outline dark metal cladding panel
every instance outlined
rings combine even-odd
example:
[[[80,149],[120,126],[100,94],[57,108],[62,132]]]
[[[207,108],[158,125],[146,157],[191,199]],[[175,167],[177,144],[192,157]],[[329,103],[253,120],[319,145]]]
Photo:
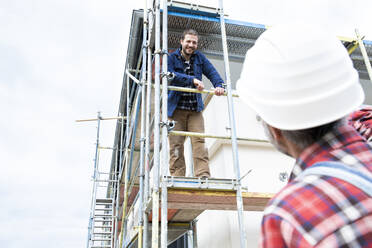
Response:
[[[169,15],[168,26],[168,45],[170,49],[175,49],[179,47],[179,42],[181,38],[183,30],[188,28],[195,29],[199,34],[199,50],[208,54],[211,54],[219,56],[223,56],[222,46],[222,42],[220,26],[218,19],[210,20],[193,19],[193,18],[179,16]],[[246,52],[251,47],[252,47],[256,39],[263,33],[265,29],[257,27],[226,23],[227,44],[229,53],[229,56],[235,57],[243,60]]]

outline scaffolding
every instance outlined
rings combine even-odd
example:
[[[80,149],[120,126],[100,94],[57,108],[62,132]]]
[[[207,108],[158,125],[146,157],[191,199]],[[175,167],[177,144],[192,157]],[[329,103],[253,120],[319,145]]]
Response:
[[[112,120],[118,120],[122,128],[123,128],[125,117],[123,116],[104,118],[102,117],[99,111],[96,119],[91,119],[77,120],[77,122],[86,122],[97,121],[96,146],[93,175],[92,177],[93,181],[91,204],[89,222],[88,227],[87,248],[113,248],[117,233],[117,215],[118,207],[115,203],[119,201],[119,172],[116,167],[113,171],[108,171],[100,167],[100,152],[104,150],[108,150],[112,152],[115,158],[118,158],[118,154],[121,154],[122,148],[120,144],[113,147],[100,146],[100,141],[101,121]],[[120,161],[115,161],[116,164]]]
[[[246,51],[254,44],[255,39],[267,28],[263,25],[226,20],[222,0],[217,8],[188,4],[176,1],[164,0],[162,10],[160,0],[145,0],[145,7],[143,11],[135,11],[132,27],[142,25],[141,32],[134,33],[128,48],[138,51],[127,58],[118,118],[102,118],[99,113],[97,118],[82,121],[97,121],[97,138],[94,171],[94,179],[91,210],[88,232],[87,248],[158,247],[165,248],[184,233],[190,230],[191,247],[197,247],[195,219],[205,210],[237,210],[240,238],[240,247],[247,247],[248,243],[244,223],[243,211],[261,211],[273,194],[250,192],[241,185],[242,178],[239,167],[238,140],[267,144],[266,140],[237,137],[233,101],[233,97],[238,97],[233,91],[230,73],[229,59],[242,60]],[[203,93],[209,96],[214,95],[212,90],[201,91],[172,86],[168,86],[169,75],[167,65],[168,49],[177,47],[180,36],[177,30],[185,28],[185,22],[187,27],[200,24],[200,41],[207,54],[214,56],[222,49],[225,72],[226,92],[230,129],[230,136],[173,131],[167,115],[167,96],[169,90]],[[192,177],[176,177],[168,176],[168,135],[196,136],[231,140],[234,179],[204,179]],[[105,119],[118,119],[112,156],[111,169],[106,180],[107,198],[97,198],[96,192],[100,182],[98,160],[98,151],[105,148],[99,146],[100,121]],[[368,64],[366,68],[370,68],[368,53],[372,53],[372,43],[364,43],[357,32],[357,39],[340,38],[351,55],[355,66],[363,67],[358,62],[363,59]],[[361,56],[354,52],[359,44],[361,48]],[[358,69],[360,76],[366,78],[368,74]],[[104,211],[103,219],[99,219],[98,211]],[[362,52],[366,44],[369,51]],[[103,225],[96,225],[96,221],[101,221]],[[192,24],[187,20],[194,18]],[[171,19],[172,27],[168,23]],[[101,210],[98,205],[104,206]]]
[[[168,158],[167,142],[169,134],[176,135],[202,135],[182,132],[171,131],[171,125],[168,121],[167,110],[167,104],[162,104],[167,102],[167,90],[184,90],[175,88],[168,88],[168,77],[167,62],[168,40],[168,21],[168,1],[163,2],[164,7],[162,13],[163,26],[162,33],[162,49],[160,46],[160,38],[161,18],[160,1],[158,0],[150,4],[154,7],[144,12],[143,27],[143,38],[142,61],[149,61],[146,68],[145,63],[142,63],[142,67],[140,80],[135,79],[128,70],[125,75],[132,79],[138,86],[142,96],[140,151],[140,161],[139,165],[140,169],[139,209],[138,246],[142,248],[142,232],[144,228],[143,221],[148,219],[148,214],[145,210],[142,215],[143,209],[148,209],[148,207],[143,207],[143,203],[153,206],[151,218],[152,225],[151,246],[154,247],[167,247],[168,243],[168,188],[180,184],[184,186],[180,188],[211,190],[229,190],[234,192],[236,199],[236,207],[238,211],[238,217],[241,236],[241,247],[246,247],[247,242],[243,222],[243,203],[242,192],[240,182],[240,172],[238,160],[237,138],[235,127],[235,118],[233,109],[231,83],[224,17],[222,1],[219,1],[220,8],[213,10],[215,17],[219,17],[222,37],[222,47],[224,52],[226,89],[229,109],[229,115],[231,130],[231,137],[226,137],[232,139],[233,149],[233,157],[235,176],[235,180],[220,180],[196,179],[197,178],[187,180],[180,178],[168,177]],[[153,164],[153,177],[152,194],[150,198],[148,191],[149,172],[151,165],[149,157],[150,134],[149,129],[151,113],[151,107],[147,104],[147,110],[144,106],[145,100],[150,103],[152,79],[148,72],[147,83],[147,99],[145,99],[146,85],[145,80],[146,70],[150,71],[150,63],[152,55],[151,50],[146,54],[146,48],[148,48],[153,36],[152,28],[153,19],[155,19],[155,34],[154,41],[155,45],[154,56],[155,62],[154,107],[153,127],[154,133]],[[123,219],[119,247],[123,247],[123,239],[126,235],[125,224],[127,215],[126,211],[128,199],[128,187],[124,186],[124,204],[122,218]],[[159,241],[159,207],[161,210],[161,220],[160,243]],[[148,247],[147,233],[144,234],[143,241],[144,247]],[[160,71],[160,57],[162,57],[162,74]],[[145,134],[144,119],[146,118],[146,137]],[[128,185],[129,178],[125,178],[125,185]],[[162,117],[160,122],[160,109],[162,109]],[[169,2],[171,4],[182,4],[177,2]],[[159,163],[161,154],[163,163]],[[203,10],[208,10],[205,6]],[[160,80],[162,86],[160,90]],[[128,245],[124,241],[124,246]],[[203,182],[204,187],[200,186]]]

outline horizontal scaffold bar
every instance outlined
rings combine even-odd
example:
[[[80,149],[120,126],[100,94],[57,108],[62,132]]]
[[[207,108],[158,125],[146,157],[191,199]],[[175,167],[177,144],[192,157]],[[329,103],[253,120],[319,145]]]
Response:
[[[187,88],[174,86],[168,86],[168,90],[170,90],[184,92],[201,93],[210,94],[214,95],[215,94],[213,90],[206,90],[200,91],[196,89],[191,88]],[[233,97],[239,97],[238,94],[232,94]],[[227,96],[227,92],[226,92],[222,95]]]
[[[167,86],[168,90],[183,92],[201,93],[205,94],[209,94],[213,95],[216,93],[212,90],[204,90],[200,91],[196,89],[190,88],[181,87],[173,86]],[[137,83],[137,84],[142,85],[142,83],[127,70],[126,73],[131,79]],[[239,97],[239,95],[234,93],[231,95],[234,97]],[[225,90],[224,96],[227,96],[227,92]],[[153,83],[152,85],[153,89],[155,86]],[[162,89],[162,86],[159,87]],[[147,85],[146,83],[145,85]]]
[[[98,149],[111,150],[116,150],[116,148],[112,147],[99,146]]]
[[[180,177],[168,176],[161,179],[166,183],[167,187],[174,188],[185,188],[202,189],[225,190],[236,190],[236,185],[237,187],[238,183],[235,179],[227,179],[207,178],[205,179],[193,177]]]
[[[193,132],[179,131],[171,131],[170,130],[169,135],[179,136],[198,137],[208,138],[225,139],[231,139],[231,136],[214,135],[202,133]],[[248,138],[244,138],[238,137],[237,140],[242,141],[260,142],[263,143],[270,143],[266,140],[256,139]]]
[[[105,120],[114,120],[121,119],[125,119],[128,117],[124,116],[117,116],[119,117],[114,117],[100,118],[88,119],[76,120],[76,122],[85,122],[90,121]]]

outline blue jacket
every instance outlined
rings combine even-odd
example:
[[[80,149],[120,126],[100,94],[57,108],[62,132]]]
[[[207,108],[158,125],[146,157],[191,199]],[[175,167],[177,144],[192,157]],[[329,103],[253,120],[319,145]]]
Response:
[[[192,76],[184,74],[184,66],[183,62],[181,58],[181,52],[180,48],[168,56],[168,71],[174,74],[174,78],[169,84],[173,86],[184,87],[188,87],[193,84],[193,79],[196,78],[201,81],[202,79],[202,74],[204,74],[212,83],[214,87],[223,87],[224,82],[214,67],[208,59],[202,53],[197,50],[194,53],[194,66],[193,70],[195,76]],[[168,116],[171,117],[173,113],[177,106],[179,100],[181,96],[181,92],[169,90],[168,93]],[[200,93],[196,93],[197,103],[197,112],[203,111],[204,107],[201,95]]]

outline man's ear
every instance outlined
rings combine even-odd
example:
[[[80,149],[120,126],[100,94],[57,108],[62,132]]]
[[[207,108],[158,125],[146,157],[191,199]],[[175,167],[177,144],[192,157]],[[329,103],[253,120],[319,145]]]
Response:
[[[276,139],[274,140],[280,141],[283,137],[282,131],[281,130],[276,128],[269,125],[268,126],[269,130],[274,138]]]

